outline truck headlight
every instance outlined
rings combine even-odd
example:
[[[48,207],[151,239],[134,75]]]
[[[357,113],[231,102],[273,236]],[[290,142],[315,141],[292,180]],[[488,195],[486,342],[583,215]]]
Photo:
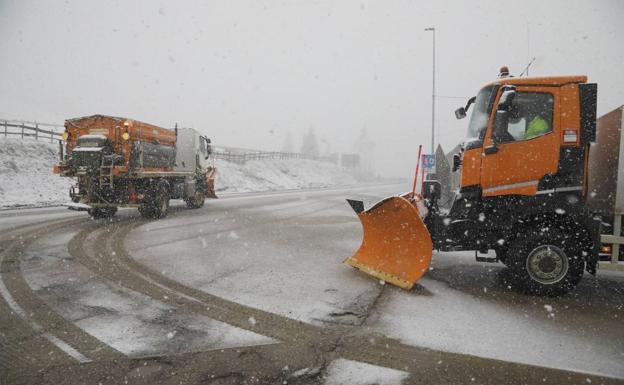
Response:
[[[128,140],[130,137],[130,136],[128,132],[124,132],[122,135],[122,137],[124,140]]]
[[[69,135],[69,134],[66,130],[65,132],[63,132],[62,136],[63,140],[67,141],[66,140],[68,139]]]

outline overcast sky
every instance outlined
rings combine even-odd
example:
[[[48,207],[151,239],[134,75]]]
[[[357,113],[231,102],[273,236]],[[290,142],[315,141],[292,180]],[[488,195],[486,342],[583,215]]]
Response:
[[[501,65],[508,65],[518,75],[531,57],[536,57],[530,75],[585,74],[599,85],[599,114],[624,104],[624,1],[345,1],[108,1],[0,1],[0,117],[62,123],[64,119],[98,113],[129,117],[168,127],[177,124],[199,128],[219,144],[271,150],[280,149],[289,130],[298,148],[304,132],[311,127],[331,146],[331,151],[351,152],[362,129],[375,141],[374,158],[376,171],[395,176],[409,176],[415,160],[415,148],[421,143],[429,148],[431,124],[432,35],[423,28],[436,26],[437,95],[463,98],[475,94],[479,87],[495,78]],[[436,110],[437,140],[447,150],[463,139],[466,121],[455,121],[452,111],[466,100],[439,97]]]

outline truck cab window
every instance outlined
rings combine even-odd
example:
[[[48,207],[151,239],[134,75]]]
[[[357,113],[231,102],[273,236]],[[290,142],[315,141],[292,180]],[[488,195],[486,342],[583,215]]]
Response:
[[[469,123],[466,137],[467,141],[472,140],[481,140],[484,138],[493,104],[494,98],[497,88],[494,86],[489,86],[480,90],[474,103],[473,110]]]
[[[519,92],[514,99],[509,110],[509,120],[506,131],[501,137],[502,143],[526,140],[552,132],[553,102],[553,98],[552,94],[544,93],[537,93]]]

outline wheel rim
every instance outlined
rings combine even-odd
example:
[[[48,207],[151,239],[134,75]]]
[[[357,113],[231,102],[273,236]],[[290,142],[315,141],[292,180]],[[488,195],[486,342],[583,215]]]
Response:
[[[532,279],[542,284],[555,284],[564,278],[568,272],[569,266],[568,259],[564,252],[559,247],[551,245],[541,245],[532,250],[527,259],[526,266],[528,273]]]

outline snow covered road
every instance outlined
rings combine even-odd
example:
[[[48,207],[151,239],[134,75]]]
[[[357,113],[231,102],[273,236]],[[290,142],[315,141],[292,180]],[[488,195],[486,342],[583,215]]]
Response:
[[[238,202],[225,200],[213,206],[213,214],[195,219],[173,218],[139,227],[128,237],[127,246],[137,261],[191,286],[223,298],[316,325],[333,324],[362,325],[367,332],[378,332],[414,345],[517,362],[624,377],[624,331],[621,327],[624,317],[622,290],[624,283],[622,277],[604,271],[596,278],[586,275],[580,287],[571,295],[561,298],[528,297],[509,290],[501,277],[505,271],[504,265],[475,263],[473,253],[435,253],[431,270],[411,293],[385,286],[340,263],[357,249],[361,238],[361,227],[355,215],[344,201],[344,197],[356,197],[371,201],[408,189],[408,186],[385,186],[347,191],[258,196],[250,207],[245,199]]]
[[[27,315],[25,322],[36,323],[94,362],[122,362],[115,379],[128,378],[139,361],[155,373],[165,369],[152,367],[151,356],[166,357],[189,370],[190,363],[212,362],[190,372],[209,371],[215,375],[233,368],[245,378],[251,375],[294,383],[342,383],[351,375],[351,383],[379,382],[382,372],[386,383],[411,383],[417,380],[493,383],[551,382],[620,383],[608,377],[624,378],[624,332],[622,328],[624,279],[616,273],[603,272],[596,278],[587,276],[574,294],[560,298],[536,298],[517,294],[506,287],[502,264],[476,264],[471,253],[435,253],[432,269],[410,293],[382,284],[340,263],[359,246],[362,228],[343,198],[360,198],[371,203],[380,198],[409,188],[401,185],[371,185],[363,187],[230,195],[208,203],[202,210],[186,210],[177,204],[168,218],[151,222],[139,220],[134,210],[121,210],[115,223],[86,219],[86,214],[55,208],[0,212],[0,229],[9,237],[1,243],[3,283]],[[49,379],[71,365],[61,357],[48,372]],[[20,238],[32,230],[33,239],[11,246],[11,227]],[[4,317],[0,331],[10,336],[17,320]],[[26,225],[44,221],[51,224],[33,230]],[[51,225],[61,218],[74,221],[68,224]]]

